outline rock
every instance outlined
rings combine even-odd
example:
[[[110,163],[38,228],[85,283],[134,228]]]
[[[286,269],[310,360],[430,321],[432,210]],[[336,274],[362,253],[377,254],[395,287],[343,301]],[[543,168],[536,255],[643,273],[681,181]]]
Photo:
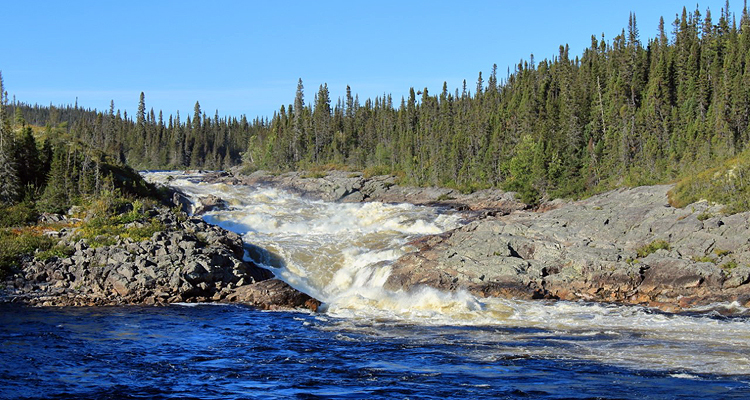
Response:
[[[244,303],[259,308],[272,310],[305,308],[316,312],[321,303],[307,295],[293,288],[281,280],[275,279],[271,279],[249,285],[242,286],[238,288],[231,294],[226,297],[226,301]]]
[[[750,267],[746,266],[742,266],[736,268],[731,271],[729,276],[724,283],[724,288],[736,288],[746,284],[750,283]]]
[[[575,202],[559,202],[537,211],[518,211],[505,215],[489,215],[450,232],[421,238],[412,243],[418,250],[394,262],[386,286],[392,290],[407,289],[416,285],[427,285],[444,290],[466,289],[477,295],[522,298],[549,298],[643,304],[671,311],[718,302],[741,301],[750,290],[750,245],[750,213],[722,217],[705,224],[696,218],[705,205],[678,209],[669,206],[666,195],[671,186],[652,186],[617,190]],[[669,247],[639,257],[638,253],[657,241],[664,241]],[[728,262],[740,265],[728,273],[715,264]]]
[[[193,206],[193,215],[200,215],[207,212],[214,210],[224,209],[228,206],[227,202],[217,196],[210,194],[210,195],[199,198],[198,202]]]
[[[188,282],[194,283],[194,284],[205,280],[209,273],[199,261],[193,260],[187,265],[183,268],[183,273]]]
[[[111,273],[108,277],[106,283],[110,285],[116,293],[120,296],[126,296],[130,294],[131,290],[128,279],[121,275],[117,273]]]
[[[91,248],[82,240],[71,243],[75,251],[72,256],[61,259],[54,257],[43,263],[30,258],[24,262],[21,272],[12,283],[13,292],[8,298],[13,301],[62,306],[70,305],[160,304],[182,301],[220,301],[242,288],[242,284],[253,285],[272,278],[271,272],[243,260],[244,245],[239,235],[208,224],[199,218],[191,218],[181,223],[170,209],[160,208],[151,216],[163,222],[166,229],[153,234],[148,240],[137,242],[127,239],[121,240],[115,245]],[[260,308],[276,308],[317,307],[318,303],[288,287],[277,283],[258,287],[249,303]]]
[[[191,213],[193,205],[189,197],[180,191],[173,188],[169,188],[174,192],[171,199],[173,207],[179,207],[181,211],[187,213]]]

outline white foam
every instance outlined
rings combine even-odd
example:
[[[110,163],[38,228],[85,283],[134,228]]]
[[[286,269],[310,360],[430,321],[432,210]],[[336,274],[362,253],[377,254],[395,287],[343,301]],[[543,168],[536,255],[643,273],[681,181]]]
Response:
[[[383,287],[390,273],[390,263],[411,249],[405,244],[417,235],[439,233],[458,226],[459,215],[442,214],[425,207],[377,203],[343,204],[307,200],[277,189],[198,183],[195,176],[173,174],[172,183],[194,198],[212,193],[228,201],[231,209],[209,213],[203,217],[210,222],[242,234],[245,241],[275,253],[283,263],[270,266],[276,275],[293,286],[323,301],[326,315],[336,319],[326,322],[336,329],[371,329],[389,321],[426,325],[473,325],[500,329],[497,333],[480,331],[473,340],[493,343],[494,351],[477,353],[477,357],[489,359],[507,354],[591,360],[630,367],[675,371],[674,376],[691,380],[695,373],[750,374],[750,323],[746,317],[729,319],[666,314],[640,307],[580,303],[484,299],[479,299],[466,292],[447,293],[424,287],[408,291],[389,291]],[[698,311],[731,309],[736,312],[741,306],[729,304]],[[551,344],[519,347],[515,344],[530,342]],[[166,180],[170,173],[153,173],[156,178]]]

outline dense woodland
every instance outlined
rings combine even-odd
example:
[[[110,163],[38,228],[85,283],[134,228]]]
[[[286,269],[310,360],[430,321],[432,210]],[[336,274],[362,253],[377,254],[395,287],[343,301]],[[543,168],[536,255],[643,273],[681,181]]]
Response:
[[[326,85],[321,85],[310,104],[306,104],[301,80],[294,103],[276,113],[266,128],[252,136],[246,159],[254,168],[289,169],[331,163],[345,165],[355,169],[378,168],[401,175],[408,184],[450,186],[468,190],[497,186],[519,191],[523,198],[532,202],[544,197],[580,195],[617,186],[666,182],[708,167],[741,153],[750,139],[750,21],[745,7],[738,22],[727,6],[716,19],[709,12],[683,10],[670,27],[661,19],[655,38],[642,43],[635,15],[631,15],[627,28],[609,42],[595,36],[579,58],[571,56],[568,46],[561,46],[558,55],[551,59],[522,61],[500,82],[495,67],[485,80],[480,72],[475,86],[450,92],[446,86],[437,95],[412,89],[409,96],[394,105],[390,96],[360,102],[349,94],[332,106]]]
[[[206,115],[197,102],[192,116],[165,116],[147,109],[143,92],[135,117],[114,109],[99,111],[77,107],[33,106],[10,100],[2,89],[0,149],[0,201],[8,205],[27,199],[36,202],[41,210],[59,211],[83,198],[114,185],[113,165],[127,165],[137,168],[190,168],[225,169],[243,163],[248,170],[261,169],[276,171],[332,167],[398,175],[404,184],[447,186],[469,191],[493,186],[518,191],[523,199],[533,203],[545,198],[578,196],[619,186],[667,182],[713,167],[738,156],[748,158],[744,150],[750,140],[750,19],[745,6],[738,20],[727,5],[716,18],[710,11],[684,10],[669,24],[659,21],[655,38],[642,41],[635,15],[631,15],[627,28],[611,40],[595,36],[580,56],[572,55],[568,46],[561,46],[555,57],[538,61],[532,55],[499,78],[496,65],[486,77],[480,73],[475,83],[452,91],[445,84],[439,94],[411,88],[409,97],[394,101],[390,95],[362,101],[347,87],[346,97],[332,101],[326,84],[320,85],[309,102],[301,78],[294,101],[268,118],[232,118]]]

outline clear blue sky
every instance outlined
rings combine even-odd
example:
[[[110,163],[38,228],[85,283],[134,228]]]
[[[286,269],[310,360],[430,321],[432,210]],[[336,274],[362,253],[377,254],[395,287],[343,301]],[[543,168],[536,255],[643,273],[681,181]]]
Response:
[[[344,95],[347,83],[362,100],[390,92],[398,103],[411,87],[438,92],[445,80],[452,92],[466,79],[470,88],[474,88],[479,70],[486,78],[495,62],[502,78],[510,68],[533,53],[537,61],[556,55],[560,44],[570,44],[571,55],[579,55],[590,43],[591,34],[611,39],[627,26],[629,13],[635,12],[642,41],[655,36],[660,15],[669,27],[684,5],[691,12],[697,4],[686,0],[468,1],[156,1],[3,1],[0,21],[5,36],[0,43],[0,70],[10,95],[30,104],[73,104],[78,97],[79,106],[107,110],[112,99],[116,108],[134,113],[141,90],[145,92],[147,109],[163,110],[166,116],[179,110],[182,116],[190,114],[197,99],[208,116],[218,110],[220,115],[270,116],[283,104],[292,103],[298,78],[302,78],[307,102],[311,102],[320,84],[327,83],[334,103]],[[725,0],[700,1],[701,14],[709,7],[716,23]],[[732,0],[729,9],[739,17],[744,3]]]

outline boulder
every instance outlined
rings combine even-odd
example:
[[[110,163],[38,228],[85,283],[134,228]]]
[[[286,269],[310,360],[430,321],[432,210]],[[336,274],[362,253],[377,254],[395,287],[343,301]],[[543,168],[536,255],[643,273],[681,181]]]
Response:
[[[275,310],[304,308],[313,311],[317,311],[321,304],[319,301],[293,288],[283,281],[276,279],[271,279],[239,287],[232,293],[226,297],[226,301],[243,303],[263,309]]]
[[[228,205],[226,201],[212,194],[199,198],[198,202],[193,205],[193,215],[200,215],[210,211],[215,210],[226,209]]]

